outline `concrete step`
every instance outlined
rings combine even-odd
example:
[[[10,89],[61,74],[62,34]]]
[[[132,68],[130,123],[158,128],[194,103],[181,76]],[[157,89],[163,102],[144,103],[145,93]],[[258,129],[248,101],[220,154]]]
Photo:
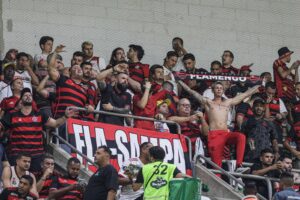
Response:
[[[51,143],[50,143],[48,147],[50,152],[51,152],[55,159],[55,162],[60,169],[66,173],[66,167],[68,159],[71,158],[71,155],[69,154],[58,146],[58,145]],[[87,183],[89,179],[91,177],[93,173],[90,171],[86,170],[84,166],[82,165],[80,172],[79,178],[85,180]]]
[[[207,196],[213,200],[238,200],[242,199],[243,195],[235,190],[234,188],[224,181],[211,172],[204,166],[198,163],[194,165],[195,172],[194,170],[194,172],[195,176],[199,178],[204,184],[208,185],[210,191],[206,192],[202,192],[203,195]]]

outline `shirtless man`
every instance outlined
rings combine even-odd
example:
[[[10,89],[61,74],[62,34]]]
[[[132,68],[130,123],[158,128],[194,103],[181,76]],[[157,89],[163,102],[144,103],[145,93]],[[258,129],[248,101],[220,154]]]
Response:
[[[244,99],[259,91],[258,90],[259,86],[256,86],[248,90],[244,93],[242,93],[233,98],[225,99],[222,96],[224,92],[224,88],[221,82],[216,82],[212,85],[212,89],[214,94],[214,99],[212,100],[204,97],[195,91],[189,88],[186,84],[179,80],[179,83],[187,92],[195,97],[205,108],[206,113],[208,116],[209,124],[208,145],[208,149],[211,156],[212,161],[216,163],[219,166],[221,166],[224,146],[227,144],[236,144],[237,160],[237,167],[241,166],[243,159],[245,147],[245,137],[243,134],[236,132],[230,133],[228,129],[227,124],[228,112],[230,111],[230,107],[238,104]]]

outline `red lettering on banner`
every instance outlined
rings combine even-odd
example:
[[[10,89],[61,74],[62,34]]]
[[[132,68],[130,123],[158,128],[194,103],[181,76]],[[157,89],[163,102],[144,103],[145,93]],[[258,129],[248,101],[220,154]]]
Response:
[[[139,147],[141,143],[150,141],[154,145],[159,145],[165,150],[166,154],[165,161],[173,163],[183,172],[189,174],[191,173],[191,164],[189,158],[189,154],[186,140],[183,135],[163,133],[153,131],[113,125],[93,122],[89,122],[73,119],[68,119],[67,124],[68,139],[71,144],[76,147],[76,149],[84,154],[93,161],[93,156],[98,146],[106,145],[111,149],[113,156],[112,154],[111,164],[118,170],[122,167],[123,163],[132,157],[138,157],[140,152]],[[81,156],[76,155],[82,162],[83,160]],[[96,170],[93,166],[91,169]]]

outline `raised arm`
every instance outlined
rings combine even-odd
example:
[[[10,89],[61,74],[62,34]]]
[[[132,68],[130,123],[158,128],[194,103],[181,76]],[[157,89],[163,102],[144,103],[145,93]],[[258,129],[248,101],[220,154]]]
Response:
[[[57,82],[60,76],[59,70],[57,69],[56,65],[57,55],[60,53],[65,52],[64,48],[66,47],[62,44],[61,44],[56,47],[54,52],[49,55],[50,56],[51,56],[50,62],[48,64],[48,72],[51,80],[54,80],[52,81]]]
[[[139,109],[144,109],[146,106],[147,105],[150,94],[151,84],[150,82],[146,82],[145,85],[145,90],[141,99],[136,103],[137,107],[141,108]]]
[[[56,58],[57,54],[55,51],[51,56],[50,63],[48,65],[48,72],[51,79],[55,82],[57,82],[60,76],[58,69],[56,67]]]
[[[47,82],[49,79],[49,75],[46,75],[42,81],[40,83],[36,89],[37,93],[41,95],[42,97],[47,98],[48,98],[49,94],[49,93],[45,88],[45,86]]]
[[[178,82],[184,90],[190,94],[197,99],[200,103],[205,104],[207,103],[207,98],[204,97],[197,92],[191,89],[190,87],[180,80]]]
[[[30,67],[30,62],[28,61],[25,66],[25,69],[28,73],[30,75],[32,84],[37,86],[39,84],[39,80],[35,73],[33,72],[32,67],[31,65]]]
[[[257,85],[247,90],[246,92],[242,93],[231,99],[229,99],[227,100],[231,102],[228,102],[232,105],[236,105],[238,104],[246,98],[249,97],[254,94],[258,92],[258,87],[259,89],[260,85]]]
[[[284,71],[282,67],[280,67],[278,68],[278,72],[281,78],[286,78],[290,73],[291,75],[292,70],[298,69],[296,68],[300,65],[300,61],[296,60],[298,61],[295,61],[289,69],[285,71],[285,69]]]
[[[96,77],[97,82],[101,82],[103,80],[108,76],[113,74],[113,72],[121,73],[122,72],[126,73],[127,71],[128,65],[123,63],[119,64],[118,64],[97,74]]]

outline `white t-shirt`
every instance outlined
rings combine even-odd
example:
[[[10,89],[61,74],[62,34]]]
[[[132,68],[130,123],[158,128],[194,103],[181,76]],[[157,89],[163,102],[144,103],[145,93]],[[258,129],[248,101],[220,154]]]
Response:
[[[23,80],[23,84],[24,88],[28,88],[32,91],[31,77],[28,72],[28,71],[25,70],[23,71],[16,70],[15,73],[15,74],[14,78],[18,77],[22,79]]]
[[[37,54],[36,56],[35,54],[34,61],[35,66],[38,66],[38,63],[42,60],[47,61],[48,54]]]
[[[16,171],[15,166],[10,166],[11,172],[11,178],[10,180],[12,187],[18,187],[19,185],[20,179],[17,174]],[[26,175],[30,175],[32,174],[28,171],[26,171],[25,173]]]
[[[120,197],[119,200],[132,200],[137,198],[141,196],[144,192],[143,188],[142,188],[135,192],[132,189],[132,185],[125,185],[127,186],[122,186],[121,191]],[[124,172],[125,168],[129,166],[129,165],[133,165],[140,169],[143,167],[143,163],[141,161],[138,157],[134,158],[131,158],[127,161],[123,163],[123,165],[120,170],[118,174],[124,177],[127,177],[126,173],[125,175]],[[138,171],[137,171],[135,175],[135,179],[136,178]]]
[[[179,56],[176,64],[173,70],[174,71],[178,72],[182,70],[186,71],[185,70],[185,68],[182,61],[183,57],[182,55],[180,58]]]
[[[279,99],[280,113],[288,112],[287,111],[287,109],[284,103],[281,99]]]
[[[0,104],[1,102],[4,98],[12,96],[12,93],[10,85],[2,81],[0,81]]]
[[[169,69],[164,66],[163,65],[164,75],[165,76],[170,76],[171,80],[168,81],[171,82],[173,86],[173,91],[177,96],[178,94],[178,89],[177,84],[175,80],[175,78],[173,74]]]

